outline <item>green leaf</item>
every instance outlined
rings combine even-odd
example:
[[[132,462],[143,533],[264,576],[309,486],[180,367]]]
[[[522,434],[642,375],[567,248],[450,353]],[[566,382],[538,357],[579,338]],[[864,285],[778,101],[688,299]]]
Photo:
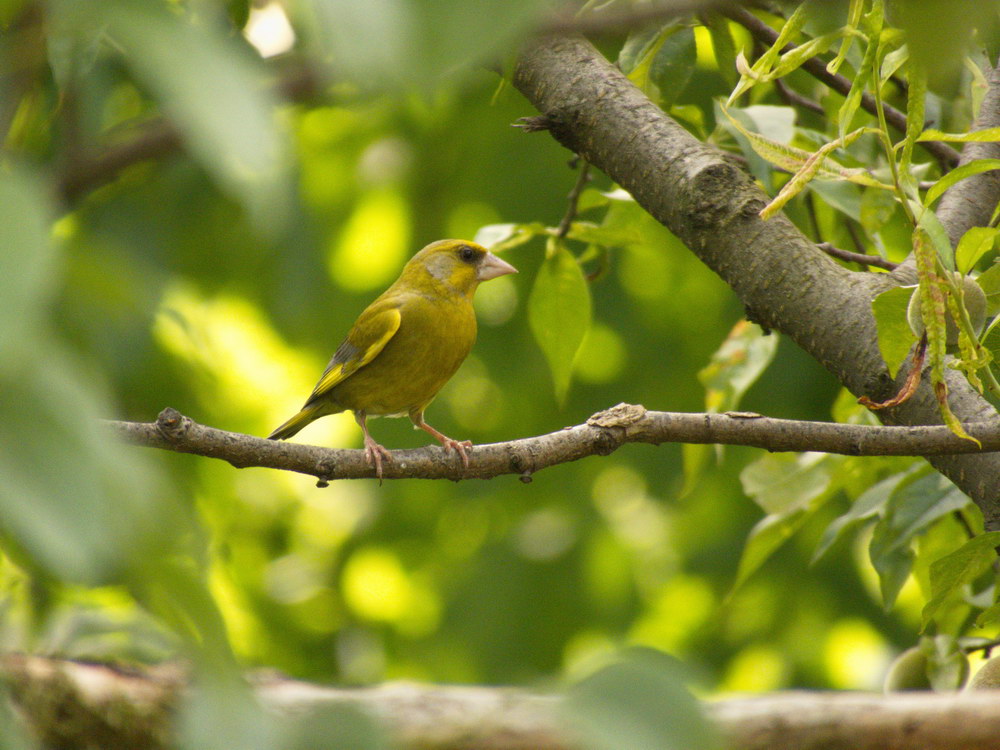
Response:
[[[881,524],[887,531],[886,550],[891,551],[909,544],[912,539],[941,517],[967,506],[971,501],[946,478],[935,472],[914,481],[902,484],[893,495],[888,504],[886,513]]]
[[[929,207],[946,191],[955,184],[969,177],[1000,168],[1000,159],[977,159],[953,169],[936,181],[927,192],[924,199],[924,204]]]
[[[917,220],[918,226],[925,231],[944,267],[949,270],[955,270],[954,249],[951,244],[946,231],[935,213],[931,210],[916,202],[911,200],[910,205]]]
[[[971,227],[961,238],[955,252],[957,270],[964,275],[968,274],[982,257],[993,248],[999,229],[989,227]]]
[[[869,556],[879,577],[881,595],[883,600],[883,607],[887,611],[891,610],[911,571],[915,555],[909,546],[890,548],[893,540],[884,524],[876,524],[869,547]]]
[[[169,486],[149,464],[147,457],[116,442],[97,420],[112,411],[94,390],[95,375],[43,337],[33,337],[14,360],[5,361],[0,369],[0,477],[0,526],[3,532],[4,546],[60,579],[90,585],[121,582],[125,571],[155,564],[171,542],[171,535],[178,532],[178,519],[172,516]]]
[[[11,349],[38,334],[38,326],[48,305],[56,279],[57,257],[54,245],[49,239],[51,212],[44,187],[35,175],[17,166],[0,172],[0,284],[0,299],[4,300],[0,308],[0,361],[9,359]]]
[[[855,499],[849,511],[831,522],[824,532],[812,558],[812,563],[819,561],[848,530],[855,527],[859,522],[869,519],[880,513],[892,494],[900,484],[908,475],[908,473],[898,473],[887,478],[870,487]]]
[[[619,65],[633,83],[664,109],[669,108],[686,86],[695,68],[696,52],[693,28],[685,25],[671,24],[662,27],[657,33],[642,32],[629,38],[619,57]]]
[[[699,702],[688,692],[683,683],[684,674],[677,662],[665,655],[645,649],[635,651],[626,658],[600,670],[573,687],[566,696],[563,709],[566,720],[574,736],[583,738],[583,746],[591,750],[700,750],[718,747],[718,739]]]
[[[914,537],[941,517],[966,506],[970,501],[945,478],[937,474],[929,474],[911,481],[904,481],[891,496],[882,518],[875,526],[869,550],[871,561],[879,574],[884,604],[887,610],[891,608],[912,567],[914,556],[910,544]]]
[[[709,11],[702,16],[709,31],[716,63],[719,71],[729,88],[734,87],[738,79],[735,62],[736,50],[735,44],[728,20],[719,13]]]
[[[930,129],[923,131],[917,139],[919,141],[933,141],[956,142],[966,143],[969,142],[995,142],[1000,141],[1000,127],[995,127],[964,133],[948,133],[935,129]]]
[[[895,377],[901,365],[905,360],[916,339],[907,319],[907,312],[909,301],[916,287],[894,287],[876,296],[872,301],[872,311],[876,323],[879,350],[891,376]]]
[[[609,248],[620,247],[637,243],[642,241],[642,235],[634,225],[599,226],[590,222],[574,221],[567,233],[567,238],[590,244],[594,244]]]
[[[977,277],[976,280],[983,290],[987,298],[987,316],[996,315],[1000,310],[1000,263],[995,263]]]
[[[769,559],[772,554],[800,528],[812,513],[800,507],[787,514],[766,516],[754,526],[747,538],[740,560],[735,581],[729,597],[755,572]]]
[[[732,329],[720,348],[714,352],[708,365],[697,374],[706,391],[706,410],[713,412],[721,412],[735,410],[746,392],[760,377],[774,359],[780,337],[774,333],[766,334],[758,325],[745,321],[740,321]]]
[[[109,34],[122,50],[135,75],[154,93],[173,121],[183,132],[192,153],[223,188],[243,204],[258,228],[266,232],[278,231],[286,218],[291,188],[286,138],[276,125],[277,100],[263,83],[265,72],[259,61],[247,54],[235,41],[213,33],[163,9],[162,5],[127,0],[101,5]]]
[[[980,613],[975,622],[976,626],[982,628],[1000,620],[1000,602],[997,602]]]
[[[769,514],[783,514],[799,508],[803,508],[830,488],[834,465],[825,454],[810,453],[766,454],[745,467],[739,475],[744,492]]]
[[[570,384],[573,362],[590,324],[591,316],[591,300],[589,287],[575,258],[561,243],[551,243],[556,250],[545,259],[536,278],[528,303],[529,324],[535,338],[546,357],[553,379],[557,401],[564,402]]]
[[[706,411],[723,412],[737,409],[742,397],[772,362],[778,345],[779,336],[773,333],[765,335],[760,327],[747,321],[740,321],[732,329],[720,348],[713,354],[709,364],[697,374],[705,389]],[[712,451],[721,456],[723,447],[704,444],[684,444],[682,451],[685,481],[681,494],[685,495],[692,489],[707,466]]]
[[[926,628],[940,608],[950,597],[960,594],[961,587],[972,582],[990,568],[997,559],[996,547],[1000,544],[1000,532],[987,532],[972,539],[950,554],[934,562],[930,567],[931,597],[922,611],[922,627]]]

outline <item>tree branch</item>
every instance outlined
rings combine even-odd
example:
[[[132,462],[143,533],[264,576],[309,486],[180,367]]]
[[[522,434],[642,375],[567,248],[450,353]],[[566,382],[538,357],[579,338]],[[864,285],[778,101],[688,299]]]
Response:
[[[957,246],[958,242],[967,230],[976,226],[987,226],[1000,199],[1000,170],[992,170],[962,180],[948,189],[942,198],[937,210],[937,216],[945,227],[953,246]],[[1000,66],[987,72],[988,88],[981,105],[980,111],[973,129],[978,130],[1000,126]],[[974,160],[988,158],[1000,158],[1000,142],[969,142],[963,148],[960,163],[964,165]]]
[[[724,746],[733,750],[773,750],[778,747],[805,750],[985,750],[1000,748],[1000,702],[992,691],[957,694],[917,692],[889,694],[797,692],[728,699],[705,704],[706,712],[723,734]],[[569,750],[582,746],[573,739],[574,731],[560,715],[560,697],[504,688],[469,686],[438,687],[399,683],[356,689],[330,688],[282,678],[253,679],[256,696],[263,709],[278,715],[303,716],[325,709],[354,705],[383,723],[398,746],[407,750]],[[8,687],[24,723],[47,746],[71,750],[98,747],[141,747],[156,750],[173,746],[170,730],[172,715],[187,684],[183,670],[168,667],[145,671],[31,656],[7,655],[0,662],[0,678]]]
[[[768,418],[755,413],[735,412],[721,414],[656,412],[637,405],[621,404],[591,416],[585,423],[543,435],[506,442],[473,446],[467,470],[451,455],[435,447],[393,451],[394,460],[383,466],[384,479],[420,478],[431,479],[486,479],[508,474],[519,475],[524,482],[541,469],[595,455],[608,455],[626,443],[683,443],[745,445],[773,451],[816,451],[857,456],[894,455],[927,455],[1000,451],[1000,420],[965,426],[983,445],[955,437],[945,426],[891,427],[802,421]],[[341,450],[270,440],[203,426],[169,408],[162,411],[156,423],[110,421],[105,424],[121,439],[132,444],[222,459],[239,468],[260,467],[287,470],[314,476],[323,484],[333,480],[374,477],[374,469],[366,463],[362,450]]]
[[[746,175],[715,150],[698,141],[648,99],[586,41],[579,38],[547,38],[528,44],[515,70],[514,84],[542,115],[550,131],[561,144],[599,168],[630,193],[655,218],[666,226],[735,291],[748,311],[764,326],[782,331],[820,362],[857,396],[865,395],[879,403],[898,392],[878,349],[870,299],[899,282],[889,274],[853,273],[825,256],[783,215],[764,221],[758,216],[767,199]],[[930,460],[980,506],[988,530],[1000,529],[1000,454],[935,456]],[[995,409],[968,384],[961,372],[946,372],[951,409],[963,423],[989,422],[997,417]],[[940,424],[940,415],[934,394],[925,381],[906,404],[879,412],[880,420],[895,424]]]
[[[720,12],[746,29],[756,39],[769,46],[773,45],[779,37],[779,33],[744,8],[734,6],[721,8]],[[802,68],[821,82],[842,95],[847,96],[852,87],[851,81],[843,75],[830,73],[826,67],[826,63],[813,56],[803,63]],[[945,171],[953,168],[959,164],[959,153],[946,144],[935,141],[926,141],[918,143],[934,157]],[[901,133],[906,133],[906,114],[888,105],[883,105],[886,122]],[[861,99],[861,107],[870,113],[876,115],[876,104],[874,96],[865,91]],[[795,50],[795,45],[789,44],[782,48],[782,54]]]
[[[147,160],[162,158],[182,150],[184,142],[181,134],[169,119],[161,116],[135,126],[128,135],[117,142],[104,145],[94,153],[85,154],[73,149],[56,180],[56,193],[64,203],[73,204],[89,192],[113,181],[124,169]],[[315,97],[320,90],[321,83],[315,71],[305,64],[287,64],[276,79],[275,88],[284,100],[292,102],[306,101]]]

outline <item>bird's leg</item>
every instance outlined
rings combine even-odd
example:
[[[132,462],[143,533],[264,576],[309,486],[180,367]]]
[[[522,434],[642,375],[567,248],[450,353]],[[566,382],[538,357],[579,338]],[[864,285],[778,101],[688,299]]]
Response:
[[[376,474],[380,484],[382,481],[382,458],[390,462],[393,460],[390,452],[371,437],[366,426],[366,415],[364,411],[358,411],[353,414],[357,422],[363,431],[364,439],[365,458],[367,463],[375,466]]]
[[[459,455],[466,470],[469,466],[469,457],[466,449],[472,447],[472,441],[457,441],[446,436],[425,422],[423,416],[423,411],[411,412],[409,416],[415,427],[423,430],[427,432],[440,442],[446,451],[453,450]]]

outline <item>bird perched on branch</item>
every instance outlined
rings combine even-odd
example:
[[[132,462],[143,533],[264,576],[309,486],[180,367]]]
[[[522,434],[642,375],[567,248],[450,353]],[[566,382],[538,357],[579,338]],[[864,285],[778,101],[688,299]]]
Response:
[[[455,441],[424,422],[424,410],[465,359],[475,342],[477,327],[472,303],[473,295],[480,282],[517,272],[515,268],[476,243],[460,240],[441,240],[424,247],[407,263],[397,281],[363,311],[337,350],[301,411],[268,435],[270,439],[287,439],[318,418],[350,409],[363,432],[366,459],[381,481],[383,460],[392,461],[391,453],[370,436],[366,422],[369,416],[409,416],[415,427],[424,430],[438,440],[446,451],[454,450],[467,468],[469,441]]]

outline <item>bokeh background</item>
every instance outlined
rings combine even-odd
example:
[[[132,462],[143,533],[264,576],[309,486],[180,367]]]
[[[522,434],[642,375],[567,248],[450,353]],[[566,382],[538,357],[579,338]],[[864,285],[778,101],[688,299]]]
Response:
[[[557,226],[578,173],[571,155],[545,133],[526,134],[511,124],[536,112],[494,69],[509,70],[513,38],[551,10],[544,4],[517,2],[498,18],[468,18],[454,0],[398,31],[416,46],[385,49],[360,32],[349,51],[355,67],[320,54],[346,23],[323,25],[322,8],[348,19],[352,3],[163,3],[99,3],[100,35],[74,24],[77,3],[8,3],[7,29],[24,31],[36,6],[54,36],[43,47],[28,94],[8,78],[8,198],[0,207],[4,232],[25,232],[40,263],[22,334],[6,340],[0,437],[10,472],[3,499],[13,510],[0,570],[5,646],[90,658],[149,661],[175,658],[190,631],[205,627],[187,608],[218,609],[225,634],[242,665],[271,667],[310,680],[364,685],[390,679],[551,686],[591,673],[625,645],[644,645],[674,654],[691,667],[702,694],[800,687],[877,688],[893,654],[913,641],[922,601],[912,580],[891,612],[884,612],[863,536],[843,539],[815,566],[809,563],[824,529],[849,503],[836,483],[791,539],[736,588],[743,543],[763,512],[745,493],[740,473],[762,454],[749,449],[689,451],[687,479],[682,447],[628,445],[614,454],[547,469],[526,483],[513,476],[486,481],[338,481],[321,490],[307,477],[106,442],[91,417],[151,421],[166,405],[213,427],[264,436],[299,407],[355,317],[423,244],[444,237],[475,238],[483,227],[505,222]],[[426,413],[445,434],[483,444],[554,431],[622,401],[675,412],[737,405],[706,393],[706,383],[731,387],[727,366],[775,357],[738,403],[741,409],[797,419],[829,420],[840,389],[831,376],[789,342],[748,330],[736,296],[666,231],[595,173],[579,218],[628,228],[630,240],[595,254],[579,241],[568,244],[590,274],[593,316],[564,403],[557,399],[549,366],[528,325],[527,303],[546,248],[541,236],[503,253],[521,272],[483,285],[477,299],[481,333],[473,354]],[[60,203],[48,199],[52,178],[83,151],[119,140],[163,109],[175,117],[191,148],[131,166],[111,182]],[[698,68],[672,104],[697,133],[714,132],[712,97],[729,91],[704,28],[691,35]],[[270,108],[263,126],[237,89],[303,59],[319,68],[317,94]],[[334,447],[360,447],[360,432],[349,414],[325,418],[294,439]],[[372,434],[390,449],[426,444],[405,420],[376,420]],[[822,469],[854,477],[857,487],[898,464],[843,459]],[[424,6],[386,0],[365,11],[366,30],[386,34],[399,10]],[[227,160],[258,158],[282,178],[256,182]],[[36,266],[3,250],[9,284]],[[441,18],[474,26],[450,49]],[[615,59],[626,35],[599,38],[602,49]],[[486,64],[458,66],[471,50],[484,53]],[[737,341],[703,374],[734,329]],[[806,223],[804,203],[790,210]]]

